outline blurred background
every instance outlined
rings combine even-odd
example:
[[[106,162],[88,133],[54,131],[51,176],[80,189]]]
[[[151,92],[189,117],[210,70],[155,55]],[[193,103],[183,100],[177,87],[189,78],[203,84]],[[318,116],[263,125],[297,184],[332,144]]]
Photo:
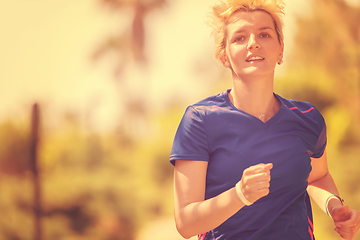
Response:
[[[214,41],[206,21],[208,10],[215,0],[30,0],[0,0],[0,218],[0,240],[7,240],[175,240],[182,239],[176,231],[173,216],[173,167],[168,161],[174,134],[186,107],[208,96],[231,88],[231,75],[214,59]],[[329,167],[342,196],[351,207],[360,210],[360,156],[360,0],[285,0],[287,5],[285,21],[285,63],[277,68],[275,91],[284,97],[312,102],[324,115],[328,128],[328,149]],[[318,239],[340,239],[334,231],[332,222],[318,207],[314,205],[315,235]]]

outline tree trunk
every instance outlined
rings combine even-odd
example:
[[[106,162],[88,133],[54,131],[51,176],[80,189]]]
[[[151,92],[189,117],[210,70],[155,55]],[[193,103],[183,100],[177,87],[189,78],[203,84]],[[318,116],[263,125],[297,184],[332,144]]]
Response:
[[[41,194],[40,177],[40,173],[38,165],[38,154],[37,154],[39,138],[39,109],[38,104],[34,104],[32,110],[31,128],[30,151],[30,161],[31,167],[33,174],[34,196],[34,240],[42,240],[41,214],[42,210],[41,205]]]

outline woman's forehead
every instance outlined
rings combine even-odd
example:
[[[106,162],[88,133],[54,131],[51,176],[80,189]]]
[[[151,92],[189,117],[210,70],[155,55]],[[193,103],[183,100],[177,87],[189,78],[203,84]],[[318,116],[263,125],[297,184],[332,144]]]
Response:
[[[228,27],[232,25],[233,27],[252,26],[262,28],[266,27],[274,29],[274,21],[271,15],[267,12],[258,10],[258,11],[247,12],[241,11],[235,12],[229,19],[228,23]]]

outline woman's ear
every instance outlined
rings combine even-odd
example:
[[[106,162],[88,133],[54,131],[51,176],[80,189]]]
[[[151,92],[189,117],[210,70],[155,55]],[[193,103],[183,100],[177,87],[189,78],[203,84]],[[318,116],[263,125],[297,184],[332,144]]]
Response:
[[[225,68],[230,68],[230,66],[231,66],[229,61],[226,55],[225,50],[223,50],[220,56],[220,60]]]
[[[277,63],[280,65],[281,63],[282,65],[284,54],[284,42],[282,42],[280,51]]]

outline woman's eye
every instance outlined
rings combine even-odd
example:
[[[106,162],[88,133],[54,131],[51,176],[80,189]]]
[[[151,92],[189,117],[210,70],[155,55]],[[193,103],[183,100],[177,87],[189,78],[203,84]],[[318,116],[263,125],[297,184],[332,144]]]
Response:
[[[270,35],[266,33],[262,33],[260,36],[263,38],[267,38],[271,36]]]
[[[235,42],[237,42],[245,40],[245,37],[244,36],[240,36],[235,38]]]

